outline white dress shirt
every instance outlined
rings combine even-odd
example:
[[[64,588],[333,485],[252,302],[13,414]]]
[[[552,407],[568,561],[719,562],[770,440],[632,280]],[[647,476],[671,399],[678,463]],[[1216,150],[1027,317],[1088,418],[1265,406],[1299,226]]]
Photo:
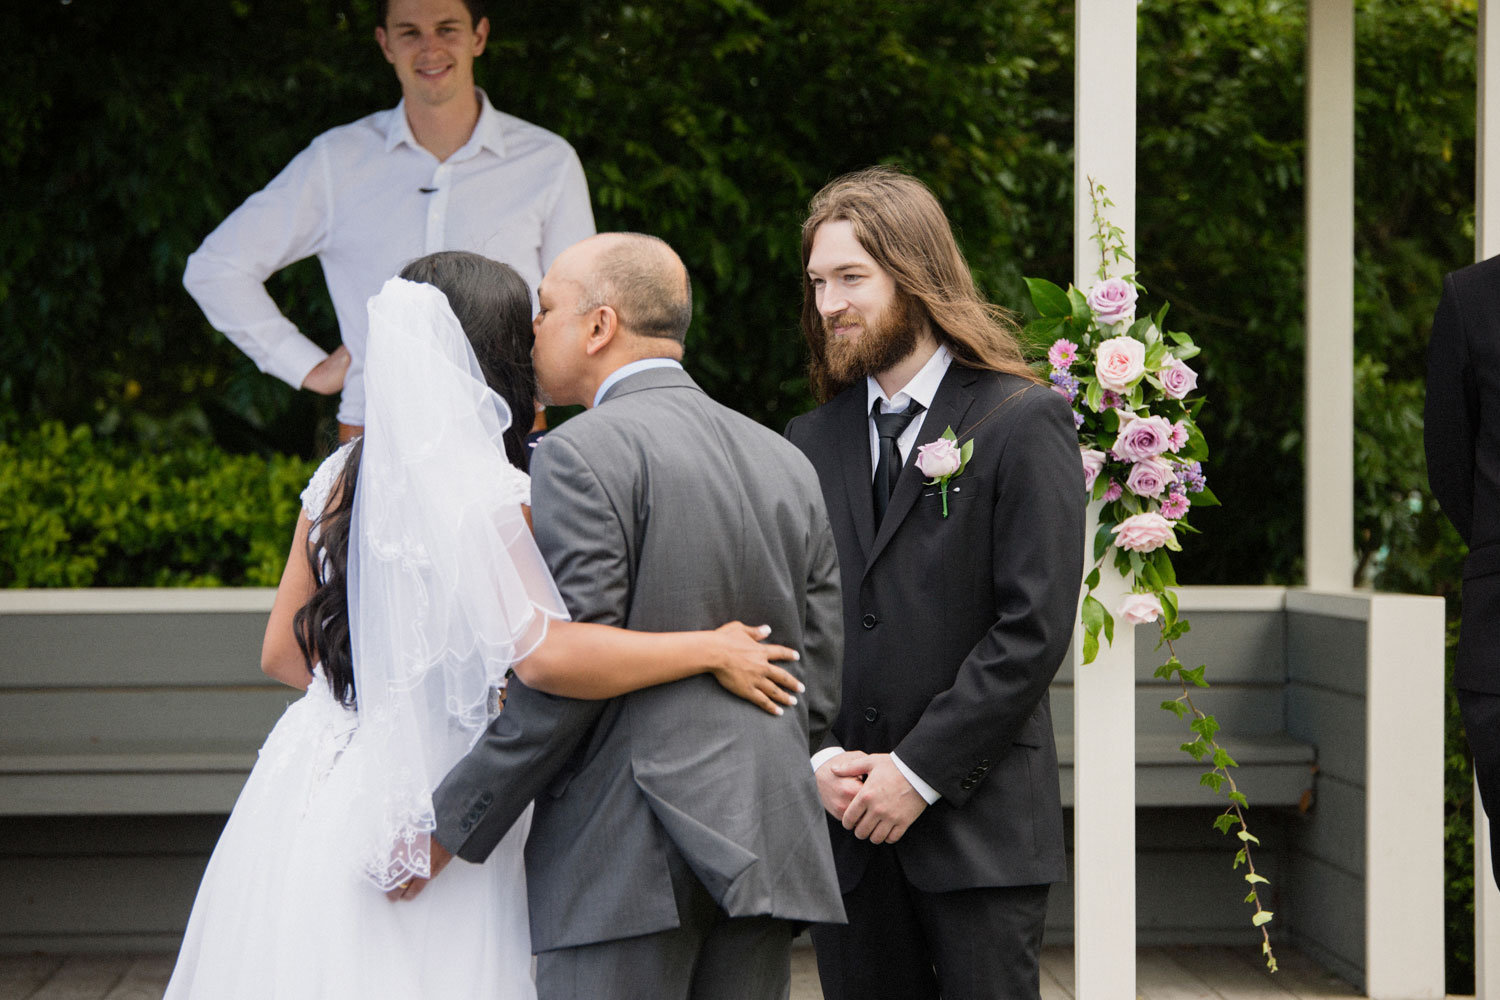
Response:
[[[915,416],[897,439],[897,447],[904,463],[909,456],[938,388],[952,361],[951,355],[945,346],[940,345],[924,365],[894,397],[887,397],[874,377],[867,377],[867,395],[866,412],[871,413],[878,401],[883,413],[900,412],[914,401],[922,405],[923,410]],[[942,795],[913,771],[893,752],[890,756],[892,762],[913,787],[930,806]],[[878,464],[879,436],[872,415],[868,420],[872,471]],[[843,747],[828,747],[818,752],[811,760],[814,771],[833,757],[845,751]]]
[[[322,266],[344,342],[352,356],[338,412],[340,422],[363,423],[363,369],[368,300],[409,261],[439,250],[469,250],[511,265],[534,291],[546,267],[563,249],[595,232],[584,173],[573,149],[559,136],[495,109],[477,87],[481,115],[467,143],[442,162],[415,141],[402,104],[321,134],[274,179],[228,216],[189,258],[183,282],[211,322],[265,371],[296,387],[327,354],[281,314],[263,286],[268,276],[291,263],[316,254]]]

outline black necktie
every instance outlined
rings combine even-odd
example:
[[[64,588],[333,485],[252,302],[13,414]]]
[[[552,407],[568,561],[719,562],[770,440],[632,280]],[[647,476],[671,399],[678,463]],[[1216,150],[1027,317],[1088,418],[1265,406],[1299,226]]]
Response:
[[[925,407],[913,400],[904,411],[889,413],[881,412],[878,399],[871,410],[878,437],[878,460],[872,487],[876,528],[882,522],[902,466],[902,462],[897,440],[913,420]]]

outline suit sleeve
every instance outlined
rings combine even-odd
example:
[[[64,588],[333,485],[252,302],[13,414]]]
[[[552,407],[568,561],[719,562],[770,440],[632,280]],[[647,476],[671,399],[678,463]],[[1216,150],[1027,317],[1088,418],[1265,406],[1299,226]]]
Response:
[[[825,745],[839,706],[843,655],[843,609],[836,547],[822,497],[814,480],[812,487],[814,498],[809,546],[808,578],[806,584],[803,642],[805,697],[808,710],[810,755]]]
[[[1428,349],[1424,422],[1424,444],[1431,490],[1467,545],[1471,538],[1474,498],[1475,451],[1479,412],[1477,386],[1468,351],[1466,331],[1455,279],[1451,274],[1445,277],[1443,294],[1433,322]]]
[[[981,783],[991,761],[1010,751],[1050,686],[1071,641],[1083,571],[1086,497],[1080,476],[1067,474],[1078,467],[1078,443],[1070,411],[1059,395],[1033,388],[1015,401],[1018,405],[1005,437],[989,435],[984,446],[997,450],[991,557],[996,620],[959,666],[954,684],[935,698],[894,752],[953,806],[961,807]]]
[[[560,698],[531,689],[512,677],[504,710],[433,794],[439,843],[467,861],[483,862],[523,811],[570,761],[580,744],[588,737],[608,702]],[[593,470],[570,442],[555,432],[538,445],[532,460],[535,535],[573,619],[621,626],[625,625],[630,576],[622,523]]]

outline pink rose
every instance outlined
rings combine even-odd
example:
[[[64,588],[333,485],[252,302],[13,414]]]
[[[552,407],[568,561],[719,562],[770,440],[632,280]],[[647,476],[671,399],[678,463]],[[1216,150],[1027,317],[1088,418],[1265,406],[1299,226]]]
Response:
[[[1104,452],[1096,449],[1092,449],[1080,446],[1081,456],[1084,473],[1086,490],[1092,490],[1096,480],[1106,461],[1106,456]]]
[[[1165,394],[1171,399],[1182,399],[1197,387],[1197,374],[1180,359],[1173,358],[1170,364],[1158,373]]]
[[[932,479],[937,479],[957,473],[962,465],[962,458],[960,449],[952,439],[940,438],[934,441],[919,447],[915,464],[922,474]]]
[[[1131,516],[1114,527],[1111,532],[1116,536],[1116,545],[1128,551],[1150,552],[1175,540],[1171,522],[1158,513],[1150,512]]]
[[[1171,465],[1165,460],[1153,457],[1143,459],[1133,464],[1125,485],[1135,495],[1150,498],[1157,498],[1176,477]]]
[[[1067,370],[1076,359],[1078,346],[1067,339],[1057,339],[1048,350],[1048,362],[1054,370]]]
[[[1096,371],[1099,383],[1103,388],[1117,392],[1127,392],[1144,374],[1145,345],[1139,341],[1126,336],[1119,336],[1103,341],[1097,348]]]
[[[1115,610],[1115,614],[1131,624],[1138,625],[1155,622],[1163,612],[1160,601],[1156,595],[1147,593],[1129,593],[1123,598]]]
[[[1172,424],[1162,416],[1141,417],[1131,412],[1122,415],[1115,444],[1112,449],[1123,461],[1134,462],[1159,455],[1169,449],[1173,430]]]
[[[1088,305],[1101,325],[1110,325],[1131,320],[1134,316],[1137,297],[1136,289],[1127,281],[1121,278],[1110,278],[1097,283],[1089,292],[1086,299]]]

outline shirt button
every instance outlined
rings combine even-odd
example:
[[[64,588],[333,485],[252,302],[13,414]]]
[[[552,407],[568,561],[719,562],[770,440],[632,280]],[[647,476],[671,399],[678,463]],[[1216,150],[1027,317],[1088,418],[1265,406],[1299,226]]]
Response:
[[[878,718],[878,710],[874,707],[869,707],[864,711],[864,716],[867,722],[873,723]]]
[[[877,625],[879,620],[872,614],[866,614],[862,620],[863,627],[867,629],[872,629]]]

